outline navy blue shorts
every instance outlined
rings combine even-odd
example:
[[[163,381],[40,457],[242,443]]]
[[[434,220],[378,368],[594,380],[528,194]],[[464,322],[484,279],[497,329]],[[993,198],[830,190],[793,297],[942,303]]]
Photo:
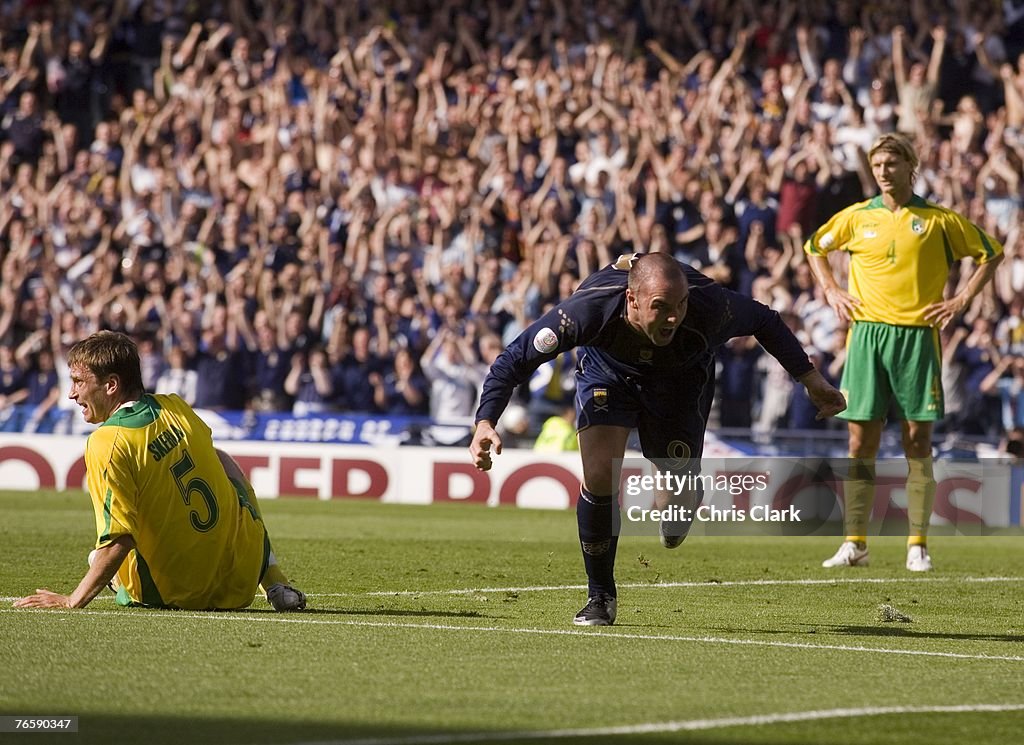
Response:
[[[714,391],[714,358],[709,355],[706,364],[689,369],[671,377],[637,376],[623,374],[593,349],[581,348],[577,367],[576,404],[578,430],[598,425],[619,426],[638,430],[642,452],[649,460],[677,462],[701,457],[707,421]]]

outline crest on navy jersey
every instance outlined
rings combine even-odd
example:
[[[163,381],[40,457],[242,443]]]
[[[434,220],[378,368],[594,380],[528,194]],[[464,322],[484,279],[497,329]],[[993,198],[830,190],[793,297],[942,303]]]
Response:
[[[593,396],[594,410],[599,411],[608,412],[608,390],[605,388],[595,388],[593,391]]]
[[[538,352],[545,354],[552,352],[557,348],[559,340],[557,335],[552,329],[545,327],[538,331],[533,341],[533,345]]]
[[[620,255],[614,265],[615,269],[624,271],[628,271],[634,264],[641,254],[639,253],[632,253],[628,254],[624,254]]]

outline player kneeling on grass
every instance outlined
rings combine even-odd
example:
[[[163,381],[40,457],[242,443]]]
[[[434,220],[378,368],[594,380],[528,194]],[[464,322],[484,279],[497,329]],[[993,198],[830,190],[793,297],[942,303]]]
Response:
[[[180,397],[144,393],[138,349],[129,336],[103,330],[73,345],[67,357],[72,381],[69,397],[82,407],[85,421],[100,425],[87,439],[85,456],[88,488],[94,507],[98,537],[87,574],[69,596],[42,589],[13,603],[18,608],[83,608],[109,584],[116,587],[118,604],[189,609],[239,609],[250,605],[259,584],[265,589],[268,600],[277,611],[303,610],[306,596],[290,585],[275,560],[254,493],[238,465],[229,456],[214,447],[210,429]]]
[[[637,427],[644,456],[656,464],[669,462],[691,471],[698,468],[714,387],[715,349],[732,337],[752,335],[804,386],[822,418],[845,409],[845,398],[822,377],[776,312],[750,298],[728,290],[664,253],[628,255],[587,278],[573,294],[524,331],[494,362],[484,384],[470,454],[478,470],[491,468],[491,451],[500,454],[502,442],[494,427],[517,385],[527,381],[535,368],[571,349],[579,347],[576,394],[577,428],[584,480],[577,506],[579,537],[589,588],[588,602],[573,619],[577,625],[610,625],[615,621],[617,600],[613,571],[617,542],[618,498],[614,464],[623,458],[630,431]],[[661,540],[668,549],[681,545],[690,524],[661,524]],[[685,506],[695,509],[704,495],[696,493]]]

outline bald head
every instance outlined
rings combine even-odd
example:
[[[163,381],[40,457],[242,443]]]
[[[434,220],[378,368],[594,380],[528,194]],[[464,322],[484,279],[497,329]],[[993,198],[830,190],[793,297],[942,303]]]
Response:
[[[670,254],[664,253],[642,254],[635,260],[630,268],[628,279],[628,288],[634,295],[638,294],[653,282],[675,285],[680,284],[684,287],[688,287],[688,282],[682,267]]]

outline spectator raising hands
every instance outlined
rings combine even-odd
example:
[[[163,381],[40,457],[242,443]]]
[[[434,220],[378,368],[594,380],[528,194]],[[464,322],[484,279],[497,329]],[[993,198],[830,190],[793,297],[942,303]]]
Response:
[[[970,4],[928,0],[868,7],[704,3],[698,15],[666,0],[606,3],[594,14],[558,0],[526,12],[463,0],[425,0],[415,11],[386,1],[364,15],[347,3],[196,3],[185,17],[176,3],[98,3],[90,14],[64,13],[54,4],[32,3],[0,17],[0,270],[0,345],[16,350],[39,330],[48,330],[59,375],[64,350],[51,340],[56,318],[78,317],[77,338],[103,327],[125,331],[144,343],[156,383],[179,389],[202,407],[289,410],[390,413],[428,409],[433,417],[456,418],[472,412],[487,338],[510,339],[624,252],[669,253],[743,294],[758,293],[780,309],[801,293],[795,282],[802,260],[793,247],[835,212],[876,192],[865,154],[873,137],[896,128],[911,134],[923,161],[915,187],[923,198],[968,216],[1006,246],[1020,216],[1024,80],[1011,20],[982,14]],[[985,290],[963,317],[998,317],[1014,297],[1014,279]],[[27,375],[47,366],[35,352],[22,359]],[[420,367],[430,386],[419,401],[417,381]],[[961,76],[978,83],[951,97]]]

